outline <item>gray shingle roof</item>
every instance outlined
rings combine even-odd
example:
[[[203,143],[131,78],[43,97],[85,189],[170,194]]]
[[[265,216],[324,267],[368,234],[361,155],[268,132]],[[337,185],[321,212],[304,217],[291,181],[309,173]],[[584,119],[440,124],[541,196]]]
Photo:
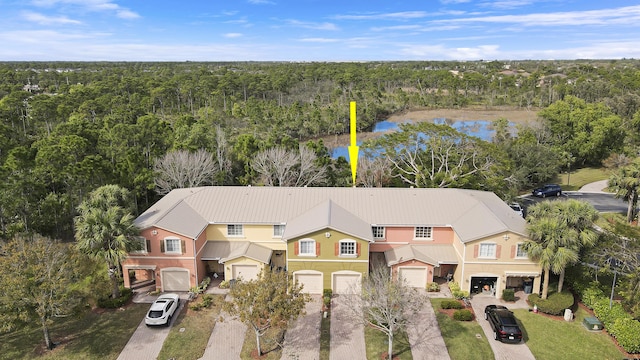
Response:
[[[455,189],[378,188],[252,187],[202,187],[197,188],[173,190],[136,219],[136,225],[142,229],[154,226],[196,238],[209,224],[295,224],[295,219],[310,211],[323,209],[321,204],[330,201],[324,209],[328,211],[340,208],[347,214],[369,225],[386,226],[452,226],[462,242],[466,242],[507,231],[526,235],[526,221],[493,193],[473,190]],[[340,222],[337,218],[331,223],[337,226]],[[341,228],[350,228],[340,223]],[[290,231],[285,226],[285,233]]]

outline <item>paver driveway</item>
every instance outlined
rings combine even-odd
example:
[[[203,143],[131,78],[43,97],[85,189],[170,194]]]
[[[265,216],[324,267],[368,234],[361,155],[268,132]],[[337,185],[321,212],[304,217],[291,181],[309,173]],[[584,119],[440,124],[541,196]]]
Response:
[[[320,335],[322,299],[320,295],[312,295],[311,300],[305,306],[305,310],[306,314],[299,317],[290,328],[286,331],[281,360],[296,360],[300,359],[311,360],[318,360],[320,349]]]
[[[450,357],[440,330],[434,310],[429,299],[425,298],[425,302],[421,311],[412,319],[412,323],[408,326],[407,331],[411,348],[412,356],[414,360],[449,360]]]
[[[484,309],[487,305],[494,304],[503,305],[511,309],[517,307],[522,307],[523,305],[507,303],[509,304],[502,303],[494,297],[490,296],[485,296],[477,295],[472,298],[471,303],[478,322],[481,326],[495,355],[495,360],[535,360],[535,358],[524,341],[518,344],[507,344],[493,339],[493,331],[488,321],[484,319]]]
[[[361,322],[353,320],[351,311],[348,307],[346,299],[347,296],[354,296],[341,294],[336,296],[332,299],[331,330],[330,360],[361,359],[366,359],[366,352],[364,334],[364,328]]]

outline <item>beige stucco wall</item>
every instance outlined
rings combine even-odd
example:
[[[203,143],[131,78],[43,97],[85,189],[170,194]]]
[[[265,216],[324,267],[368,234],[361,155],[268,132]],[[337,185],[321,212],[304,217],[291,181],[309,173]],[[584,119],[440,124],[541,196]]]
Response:
[[[248,241],[259,244],[274,250],[285,250],[286,246],[285,242],[279,237],[273,237],[273,225],[265,225],[261,224],[255,225],[247,224],[243,224],[243,236],[227,236],[227,224],[212,224],[207,227],[206,232],[206,237],[208,240],[241,241]]]
[[[528,258],[522,258],[514,257],[514,246],[525,241],[525,237],[518,234],[508,232],[504,232],[487,238],[466,243],[462,249],[462,253],[464,258],[464,264],[458,265],[454,274],[454,280],[460,284],[462,290],[471,291],[471,277],[497,277],[498,279],[496,286],[496,297],[501,297],[503,291],[507,285],[507,278],[508,274],[522,275],[522,277],[528,277],[529,274],[534,275],[533,292],[538,292],[540,288],[540,279],[541,269],[537,262],[533,261]],[[496,258],[481,258],[477,256],[477,246],[483,243],[491,243],[496,244]],[[457,240],[453,246],[459,250],[461,243]]]

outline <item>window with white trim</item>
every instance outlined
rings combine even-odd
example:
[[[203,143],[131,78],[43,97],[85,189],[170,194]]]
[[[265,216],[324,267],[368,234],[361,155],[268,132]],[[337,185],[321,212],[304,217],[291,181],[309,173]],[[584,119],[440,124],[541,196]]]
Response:
[[[286,225],[274,225],[273,228],[273,237],[282,237],[284,232],[285,226]]]
[[[300,240],[299,243],[299,255],[314,256],[316,255],[316,245],[314,240]]]
[[[516,255],[515,253],[516,258],[526,258],[528,257],[527,253],[524,249],[524,243],[518,243],[517,246],[516,251]]]
[[[432,239],[432,227],[415,227],[414,236],[415,239]]]
[[[227,236],[232,237],[236,237],[243,236],[243,225],[239,224],[231,224],[227,225]]]
[[[343,240],[345,241],[340,241],[339,246],[339,255],[342,256],[355,256],[356,254],[356,242],[352,240]]]
[[[482,243],[484,244],[480,244],[478,256],[480,258],[491,258],[495,259],[496,257],[496,244],[494,243]]]
[[[137,243],[135,248],[136,249],[131,252],[134,253],[139,253],[144,254],[148,252],[149,250],[147,247],[147,239],[143,237],[136,237],[135,240]]]
[[[381,226],[373,226],[372,228],[373,238],[376,239],[384,239],[385,237],[385,228]]]
[[[164,239],[165,245],[165,253],[175,253],[180,254],[182,253],[181,244],[181,240],[177,238],[166,238]]]

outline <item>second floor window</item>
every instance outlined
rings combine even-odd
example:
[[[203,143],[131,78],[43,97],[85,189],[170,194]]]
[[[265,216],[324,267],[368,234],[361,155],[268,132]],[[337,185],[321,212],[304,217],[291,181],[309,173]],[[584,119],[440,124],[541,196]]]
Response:
[[[480,244],[480,246],[478,256],[481,258],[496,258],[496,244],[486,243],[482,244]]]
[[[520,243],[518,244],[517,245],[516,252],[515,256],[517,257],[515,258],[527,258],[527,254],[525,250],[524,249],[524,243]]]
[[[174,238],[168,238],[164,240],[165,242],[165,252],[168,253],[180,253],[182,252],[180,239]]]
[[[355,241],[341,241],[339,246],[340,246],[339,250],[339,255],[356,255],[356,245]]]
[[[300,240],[299,243],[299,255],[316,255],[316,248],[315,241],[313,240]]]
[[[432,239],[432,227],[415,227],[415,231],[414,236],[415,239]]]
[[[282,237],[284,232],[285,226],[286,225],[274,225],[273,228],[273,237]]]
[[[237,236],[243,236],[243,227],[242,225],[234,224],[229,224],[231,225],[227,225],[227,236],[232,236],[230,237]]]
[[[385,228],[381,226],[374,226],[372,227],[373,237],[375,239],[384,239],[385,237]]]

